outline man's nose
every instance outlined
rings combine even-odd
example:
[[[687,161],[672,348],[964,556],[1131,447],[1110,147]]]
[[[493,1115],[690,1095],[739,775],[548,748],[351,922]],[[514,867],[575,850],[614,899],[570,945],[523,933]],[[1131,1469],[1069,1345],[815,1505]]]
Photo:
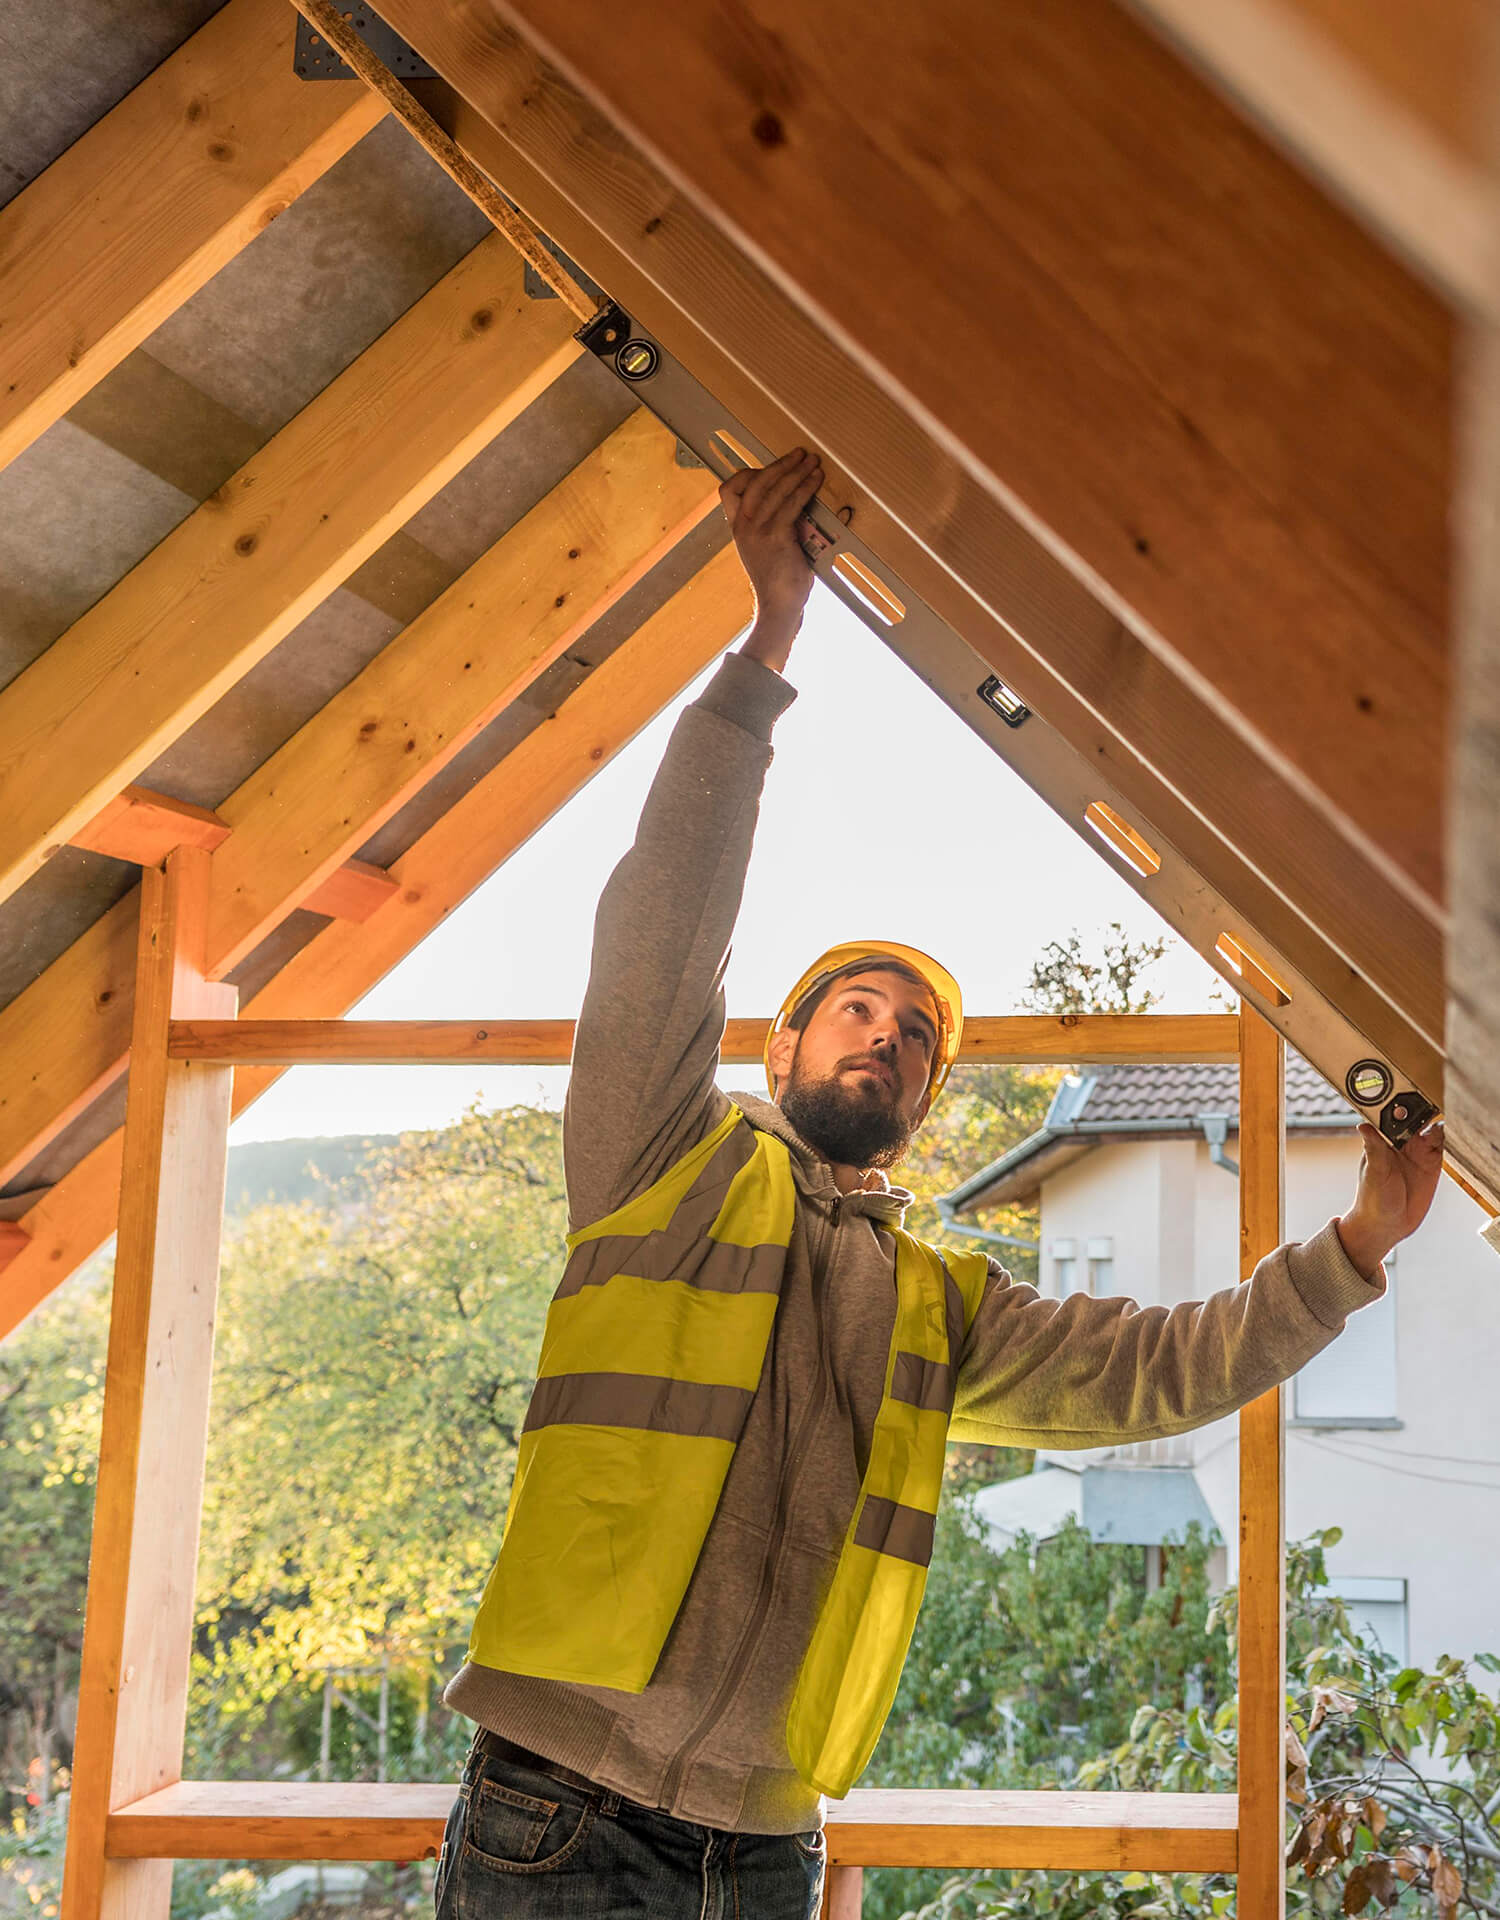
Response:
[[[878,1027],[871,1040],[872,1049],[886,1052],[893,1055],[899,1050],[899,1035],[894,1022]]]

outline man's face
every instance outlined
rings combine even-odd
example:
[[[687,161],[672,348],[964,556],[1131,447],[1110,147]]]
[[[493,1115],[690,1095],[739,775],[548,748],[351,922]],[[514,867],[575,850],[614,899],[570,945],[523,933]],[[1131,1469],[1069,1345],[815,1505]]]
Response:
[[[927,1092],[938,1035],[938,1017],[931,993],[922,985],[895,972],[876,968],[836,980],[801,1031],[785,1029],[772,1040],[771,1065],[777,1080],[779,1104],[804,1138],[834,1163],[865,1167],[895,1164],[928,1108]]]

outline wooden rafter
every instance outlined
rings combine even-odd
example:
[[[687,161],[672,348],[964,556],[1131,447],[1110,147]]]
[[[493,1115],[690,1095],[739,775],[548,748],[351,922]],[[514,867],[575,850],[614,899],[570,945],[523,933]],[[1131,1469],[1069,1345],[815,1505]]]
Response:
[[[1304,163],[1433,282],[1462,304],[1486,299],[1495,243],[1483,129],[1486,79],[1495,62],[1495,12],[1484,0],[1209,0],[1129,0],[1129,4]]]
[[[438,63],[460,68],[491,120],[444,88],[427,85],[427,101],[525,208],[770,446],[838,440],[845,465],[825,487],[825,499],[853,510],[855,527],[1132,806],[1275,948],[1350,1019],[1418,1078],[1437,1084],[1428,1062],[1443,1037],[1439,928],[1367,864],[1180,679],[1017,523],[967,484],[937,444],[901,415],[858,365],[786,303],[662,176],[509,31],[487,22],[481,51],[461,10],[400,21]],[[881,504],[881,494],[921,514],[931,500],[960,501],[971,524],[968,551],[1001,567],[1011,625],[994,618]]]
[[[969,493],[999,501],[1028,524],[1375,866],[1432,912],[1441,902],[1449,322],[1440,305],[1111,1],[993,10],[978,0],[935,15],[888,4],[831,44],[815,18],[784,0],[733,26],[714,5],[675,19],[670,62],[649,33],[624,44],[596,6],[513,0],[499,10],[535,36],[803,311],[833,332],[957,462],[957,474],[903,504],[901,517],[1000,615],[1012,618],[998,560],[975,538]],[[449,76],[478,103],[495,66],[490,7],[429,10],[398,0],[391,17],[431,59],[440,40],[462,46]],[[1397,818],[1369,788],[1366,766],[1399,762],[1411,770]]]
[[[232,0],[0,212],[0,466],[8,464],[381,119],[385,105],[354,81],[309,87],[292,71],[293,13],[281,0]]]
[[[5,897],[203,713],[573,361],[572,316],[559,304],[527,297],[518,258],[498,236],[481,243],[273,438],[241,471],[175,530],[0,694],[0,898]]]
[[[400,889],[361,927],[333,922],[245,1006],[247,1017],[278,1019],[339,1016],[357,1001],[558,810],[745,627],[752,611],[748,585],[732,552],[717,555],[572,693],[551,720],[530,734],[409,848],[391,869]],[[113,1232],[120,1179],[120,1135],[116,1132],[98,1145],[34,1205],[20,1223],[30,1237],[0,1278],[0,1339],[10,1332]],[[270,1068],[237,1073],[234,1111],[241,1111],[279,1076]]]
[[[652,417],[638,411],[581,463],[237,790],[220,810],[235,832],[214,858],[212,963],[216,973],[228,972],[308,889],[342,862],[717,505],[716,486],[710,474],[677,463],[674,440]]]
[[[215,821],[208,965],[216,978],[228,973],[258,939],[298,906],[365,923],[399,883],[379,870],[352,871],[349,854],[630,587],[659,554],[701,520],[716,499],[711,476],[676,463],[674,440],[649,415],[628,420],[482,556],[436,604],[393,641],[206,820],[197,809],[176,817],[203,835]],[[0,1015],[0,1180],[9,1178],[126,1067],[135,900],[129,895],[97,921]],[[164,834],[172,819],[160,805],[115,810],[101,834],[118,836],[144,810]]]

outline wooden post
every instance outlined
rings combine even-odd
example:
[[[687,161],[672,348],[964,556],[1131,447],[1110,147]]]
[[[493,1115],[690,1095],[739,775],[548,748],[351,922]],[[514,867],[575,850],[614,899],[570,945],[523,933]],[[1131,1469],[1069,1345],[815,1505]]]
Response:
[[[862,1892],[863,1868],[833,1865],[827,1869],[820,1920],[860,1920],[862,1908]]]
[[[167,1920],[172,1870],[169,1860],[105,1860],[105,1827],[109,1813],[181,1778],[232,1077],[228,1067],[168,1060],[167,1039],[171,1018],[232,1016],[237,990],[207,981],[204,964],[209,855],[184,847],[143,873],[122,1186],[63,1899],[66,1920]]]
[[[1240,1414],[1238,1874],[1237,1920],[1283,1920],[1285,1879],[1285,1712],[1284,1391],[1280,1386],[1247,1405]],[[1240,1256],[1242,1280],[1284,1239],[1284,1046],[1278,1032],[1242,1000],[1240,1083]]]

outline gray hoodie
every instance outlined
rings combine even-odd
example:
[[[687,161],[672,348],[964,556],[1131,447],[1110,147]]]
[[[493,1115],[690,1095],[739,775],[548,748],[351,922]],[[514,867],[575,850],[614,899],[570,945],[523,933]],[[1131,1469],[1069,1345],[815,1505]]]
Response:
[[[882,1389],[896,1299],[890,1247],[871,1223],[899,1220],[911,1196],[900,1189],[839,1195],[829,1166],[764,1098],[735,1095],[749,1120],[789,1144],[799,1202],[765,1368],[692,1581],[653,1678],[641,1694],[545,1681],[466,1663],[444,1694],[447,1704],[496,1732],[634,1800],[706,1826],[749,1832],[803,1832],[819,1824],[823,1807],[790,1766],[784,1732],[789,1698],[857,1498]],[[590,983],[578,1025],[563,1137],[571,1224],[589,1224],[643,1191],[723,1118],[729,1102],[715,1084],[725,1012],[722,982],[753,838],[773,723],[795,695],[781,676],[734,653],[679,721],[644,808],[635,842],[608,882],[598,910]],[[1219,1418],[1297,1371],[1340,1331],[1348,1314],[1384,1291],[1352,1268],[1331,1223],[1309,1241],[1269,1255],[1248,1282],[1169,1310],[1118,1297],[1046,1299],[995,1264],[961,1356],[952,1438],[996,1444],[1079,1448],[1172,1435]]]

